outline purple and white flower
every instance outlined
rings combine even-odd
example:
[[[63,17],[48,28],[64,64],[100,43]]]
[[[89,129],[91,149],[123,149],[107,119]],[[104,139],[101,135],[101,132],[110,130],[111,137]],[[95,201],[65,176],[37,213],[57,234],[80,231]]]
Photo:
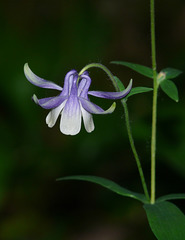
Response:
[[[67,73],[65,77],[64,84],[63,88],[52,82],[43,79],[35,75],[30,69],[27,62],[24,67],[24,72],[26,77],[28,81],[37,86],[42,88],[53,89],[60,91],[60,93],[58,96],[46,98],[39,99],[33,94],[33,99],[35,103],[39,105],[45,109],[52,109],[49,113],[46,118],[46,122],[49,128],[54,126],[56,122],[59,115],[61,115],[60,126],[60,130],[63,134],[70,135],[74,135],[78,134],[81,128],[81,121],[83,117],[83,120],[86,131],[90,133],[95,129],[92,114],[109,114],[113,112],[116,106],[115,101],[110,108],[105,111],[100,107],[90,101],[88,95],[96,96],[100,98],[113,99],[115,100],[124,98],[130,91],[132,86],[132,79],[128,86],[124,91],[116,92],[88,91],[91,83],[91,79],[86,71],[80,76],[79,83],[77,80],[79,76],[76,70],[72,70]]]

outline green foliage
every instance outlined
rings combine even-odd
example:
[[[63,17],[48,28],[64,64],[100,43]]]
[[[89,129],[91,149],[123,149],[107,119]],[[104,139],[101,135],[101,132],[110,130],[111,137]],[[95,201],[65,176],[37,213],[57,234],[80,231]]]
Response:
[[[172,99],[177,102],[178,102],[179,98],[178,95],[178,91],[176,85],[169,79],[172,79],[178,76],[182,73],[182,71],[172,68],[166,68],[162,70],[161,70],[157,77],[158,84],[165,93]]]
[[[86,181],[98,184],[118,194],[122,196],[130,197],[131,198],[136,199],[144,203],[146,203],[148,202],[144,194],[136,193],[127,189],[122,187],[116,183],[112,181],[101,177],[93,176],[81,175],[77,175],[79,176],[71,176],[59,178],[58,177],[57,181],[66,180],[79,180]]]
[[[157,202],[166,201],[166,200],[181,199],[185,199],[185,193],[179,193],[175,194],[171,194],[163,196],[157,199]]]
[[[135,95],[141,93],[148,92],[153,90],[153,88],[143,87],[134,87],[136,88],[132,88],[131,92],[127,95],[127,98],[133,95]]]
[[[114,78],[117,84],[119,89],[116,90],[122,91],[125,90],[125,87],[121,81],[117,76],[114,76]]]
[[[134,87],[136,88],[132,88],[129,94],[124,98],[125,100],[129,98],[128,97],[141,93],[148,92],[153,90],[153,88],[143,87]],[[119,91],[123,91],[125,88],[123,84],[118,77],[114,76],[114,80],[115,79],[119,89]]]
[[[166,77],[166,79],[171,79],[175,78],[181,74],[183,72],[177,69],[171,68],[166,68],[162,70],[161,71],[159,74],[162,73],[164,73]]]
[[[133,70],[147,77],[152,78],[153,78],[153,72],[151,68],[141,65],[133,63],[122,61],[111,61],[111,63],[121,65],[128,67]]]
[[[164,79],[166,80],[161,81],[160,84],[161,89],[172,99],[177,102],[179,101],[178,92],[176,85],[171,81],[169,80]]]
[[[176,85],[171,81],[168,79],[172,79],[175,78],[181,74],[183,72],[179,70],[172,68],[166,68],[162,70],[161,70],[157,77],[158,85],[160,85],[161,89],[172,99],[177,102],[179,101],[178,92]],[[113,61],[110,63],[121,65],[128,67],[137,72],[147,77],[152,78],[153,78],[153,71],[151,68],[141,65],[128,62],[120,61]],[[136,89],[133,88],[130,93],[127,97],[140,93],[147,92],[152,90],[151,88],[147,88],[139,87],[140,88]],[[118,81],[118,86],[120,86],[120,80],[116,79],[117,83]],[[123,89],[123,86],[120,88]]]
[[[159,240],[184,240],[185,236],[185,216],[176,205],[166,201],[162,201],[164,202],[159,202],[152,205],[153,204],[145,204],[144,206],[150,226],[154,234],[157,238]]]

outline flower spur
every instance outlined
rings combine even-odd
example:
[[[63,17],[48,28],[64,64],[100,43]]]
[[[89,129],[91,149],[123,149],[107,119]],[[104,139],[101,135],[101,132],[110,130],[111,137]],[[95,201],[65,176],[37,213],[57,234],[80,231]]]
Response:
[[[76,70],[72,70],[67,73],[64,80],[64,84],[63,88],[52,82],[43,79],[37,76],[32,72],[27,63],[24,66],[24,71],[25,75],[29,82],[37,86],[42,88],[53,89],[57,90],[61,92],[58,96],[54,97],[45,98],[39,99],[34,94],[32,98],[36,104],[40,105],[43,109],[52,109],[49,113],[46,118],[46,122],[49,128],[54,126],[56,122],[59,115],[61,115],[60,126],[60,130],[63,134],[70,135],[75,135],[79,133],[81,128],[81,119],[83,118],[84,125],[87,132],[91,132],[95,129],[92,114],[109,114],[113,112],[116,106],[115,102],[105,111],[100,107],[90,101],[88,95],[96,96],[96,97],[116,100],[121,99],[128,95],[132,87],[132,79],[128,86],[124,91],[116,92],[88,91],[91,83],[91,79],[86,71],[81,75],[79,76]]]

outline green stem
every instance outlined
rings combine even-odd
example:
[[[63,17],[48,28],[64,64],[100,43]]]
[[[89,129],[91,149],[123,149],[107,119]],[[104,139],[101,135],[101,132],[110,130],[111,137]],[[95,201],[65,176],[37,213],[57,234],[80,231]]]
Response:
[[[156,167],[156,134],[157,114],[157,93],[158,87],[157,80],[156,61],[156,56],[155,37],[155,19],[154,4],[154,0],[150,0],[151,21],[151,49],[152,59],[153,79],[153,101],[152,120],[152,127],[151,146],[151,197],[150,201],[152,205],[153,204],[155,203],[155,181],[156,171],[155,173]]]
[[[121,101],[124,108],[126,125],[129,139],[132,151],[135,158],[138,169],[140,175],[141,181],[145,195],[148,201],[150,200],[147,188],[146,183],[143,172],[139,157],[138,156],[134,143],[134,142],[131,130],[129,119],[129,115],[127,105],[124,99],[122,100]],[[97,67],[103,70],[104,70],[111,80],[113,84],[113,85],[118,92],[119,90],[119,88],[116,81],[115,80],[113,75],[109,69],[103,65],[98,63],[91,63],[93,64],[89,64],[86,66],[80,71],[79,76],[83,74],[83,72],[90,68],[95,67]]]
[[[112,82],[113,85],[116,89],[117,85],[116,83],[113,75],[109,69],[103,65],[99,63],[92,63],[87,65],[79,72],[79,78],[83,73],[83,71],[84,73],[87,69],[95,67],[102,69],[108,76]]]
[[[128,134],[129,140],[133,154],[135,158],[136,162],[139,172],[143,188],[145,195],[148,201],[150,200],[149,194],[148,191],[146,184],[145,178],[143,172],[142,167],[140,162],[139,157],[136,150],[132,134],[131,129],[129,118],[129,115],[127,105],[125,100],[123,99],[122,98],[121,102],[124,108],[125,118],[126,125]]]

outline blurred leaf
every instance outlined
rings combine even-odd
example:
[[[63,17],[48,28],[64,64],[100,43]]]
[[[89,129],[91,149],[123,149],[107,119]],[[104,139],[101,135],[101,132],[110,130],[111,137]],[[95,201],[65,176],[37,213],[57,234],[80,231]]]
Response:
[[[131,96],[134,95],[141,93],[148,92],[153,90],[153,88],[143,87],[134,87],[136,88],[132,88],[130,92],[125,98],[126,99]],[[114,76],[114,80],[115,79],[119,89],[119,91],[123,91],[125,88],[123,84],[118,77]]]
[[[184,240],[185,238],[185,216],[181,211],[180,209],[176,207],[177,206],[169,202],[163,201],[165,202],[161,202],[153,204],[145,204],[144,206],[150,226],[154,234],[157,238],[159,240]]]
[[[171,194],[163,196],[157,199],[157,202],[166,201],[166,200],[181,199],[185,199],[185,193],[179,193],[175,194]]]
[[[161,70],[159,74],[161,73],[165,73],[166,79],[171,79],[175,78],[181,74],[183,72],[177,69],[171,68],[166,68],[162,70]]]
[[[114,78],[118,86],[119,90],[120,91],[126,90],[125,89],[125,88],[122,82],[121,81],[118,77],[114,76]]]
[[[133,95],[135,95],[141,93],[148,92],[153,90],[153,88],[143,87],[134,87],[136,88],[132,88],[131,91],[127,96],[127,98]]]
[[[120,61],[111,61],[111,63],[121,65],[128,67],[137,72],[147,77],[152,78],[153,78],[153,72],[151,68],[141,65],[128,62]]]
[[[163,91],[172,99],[177,102],[179,101],[178,95],[178,91],[176,86],[172,81],[168,80],[164,80],[160,82],[160,86]]]
[[[145,194],[136,193],[131,191],[124,188],[112,181],[104,178],[93,176],[81,175],[77,175],[79,176],[71,176],[59,178],[58,177],[57,181],[66,180],[81,180],[90,182],[98,184],[120,195],[133,198],[138,200],[144,203],[146,203],[148,202],[144,195]]]

